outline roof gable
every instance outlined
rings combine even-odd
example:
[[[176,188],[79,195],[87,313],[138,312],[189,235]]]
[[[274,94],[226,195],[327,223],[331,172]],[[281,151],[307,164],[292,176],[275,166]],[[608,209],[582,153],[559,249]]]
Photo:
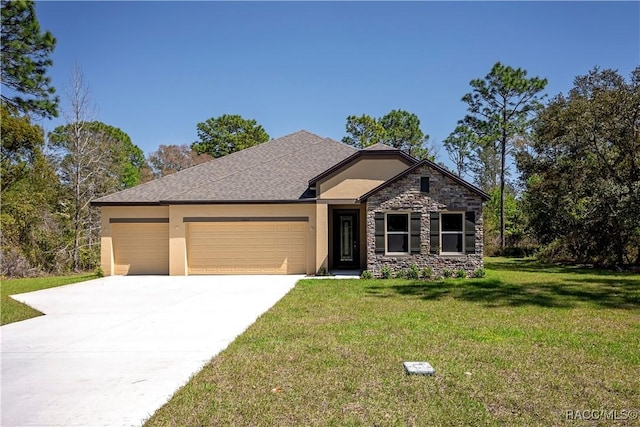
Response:
[[[412,166],[375,188],[359,197],[358,201],[364,201],[381,190],[403,178],[421,167],[426,165],[454,181],[464,187],[477,194],[485,201],[490,199],[490,195],[472,184],[452,173],[446,169],[429,160],[423,160],[416,163]]]
[[[389,148],[372,150],[368,149],[359,150],[342,161],[336,164],[309,180],[309,186],[314,187],[320,181],[331,177],[339,173],[347,168],[355,162],[365,157],[397,157],[409,166],[413,165],[418,162],[418,160],[399,150],[392,147],[384,146]],[[375,144],[379,146],[383,144]]]

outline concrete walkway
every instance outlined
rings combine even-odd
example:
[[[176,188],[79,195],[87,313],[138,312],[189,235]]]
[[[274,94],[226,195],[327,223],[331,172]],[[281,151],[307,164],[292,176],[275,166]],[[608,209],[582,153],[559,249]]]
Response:
[[[47,315],[1,327],[1,426],[138,426],[170,398],[172,394],[205,364],[289,291],[302,276],[197,276],[187,277],[135,276],[125,277],[117,276],[19,295],[14,298],[42,311]]]

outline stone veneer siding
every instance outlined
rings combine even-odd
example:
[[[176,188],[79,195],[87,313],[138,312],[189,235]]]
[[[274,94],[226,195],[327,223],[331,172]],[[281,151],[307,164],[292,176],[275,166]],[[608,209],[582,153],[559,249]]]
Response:
[[[367,250],[367,268],[376,277],[380,277],[382,265],[386,265],[394,272],[409,268],[415,264],[421,269],[427,267],[432,268],[435,277],[441,276],[443,270],[448,269],[452,271],[463,269],[469,274],[483,266],[483,239],[482,198],[477,194],[428,166],[425,165],[369,197],[366,204]],[[394,212],[396,211],[405,212],[421,212],[420,253],[412,253],[407,255],[393,256],[375,252],[375,212]],[[475,253],[467,253],[460,255],[443,255],[430,253],[430,212],[448,212],[475,211]],[[430,177],[430,193],[421,193],[420,188],[420,179],[424,176]]]

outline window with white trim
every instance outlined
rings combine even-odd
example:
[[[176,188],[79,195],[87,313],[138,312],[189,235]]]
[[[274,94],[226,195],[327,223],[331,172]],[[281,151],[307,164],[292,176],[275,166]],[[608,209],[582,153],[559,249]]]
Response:
[[[386,213],[385,232],[386,253],[392,255],[409,254],[409,229],[410,219],[408,213]]]
[[[465,218],[463,212],[455,213],[441,213],[440,219],[441,249],[441,254],[464,254],[464,224]]]

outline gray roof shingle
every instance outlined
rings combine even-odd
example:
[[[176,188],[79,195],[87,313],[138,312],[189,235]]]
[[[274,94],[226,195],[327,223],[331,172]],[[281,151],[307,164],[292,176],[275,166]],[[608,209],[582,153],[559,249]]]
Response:
[[[357,149],[348,145],[304,131],[300,131],[244,150],[239,151],[126,190],[120,191],[93,201],[93,205],[126,204],[154,204],[162,202],[186,203],[191,202],[250,201],[287,201],[302,200],[314,196],[307,193],[309,180],[355,153]]]
[[[398,149],[394,147],[381,143],[377,143],[372,145],[365,148],[363,149],[366,150],[374,151],[385,150],[391,150],[391,151],[395,150],[397,151]]]

